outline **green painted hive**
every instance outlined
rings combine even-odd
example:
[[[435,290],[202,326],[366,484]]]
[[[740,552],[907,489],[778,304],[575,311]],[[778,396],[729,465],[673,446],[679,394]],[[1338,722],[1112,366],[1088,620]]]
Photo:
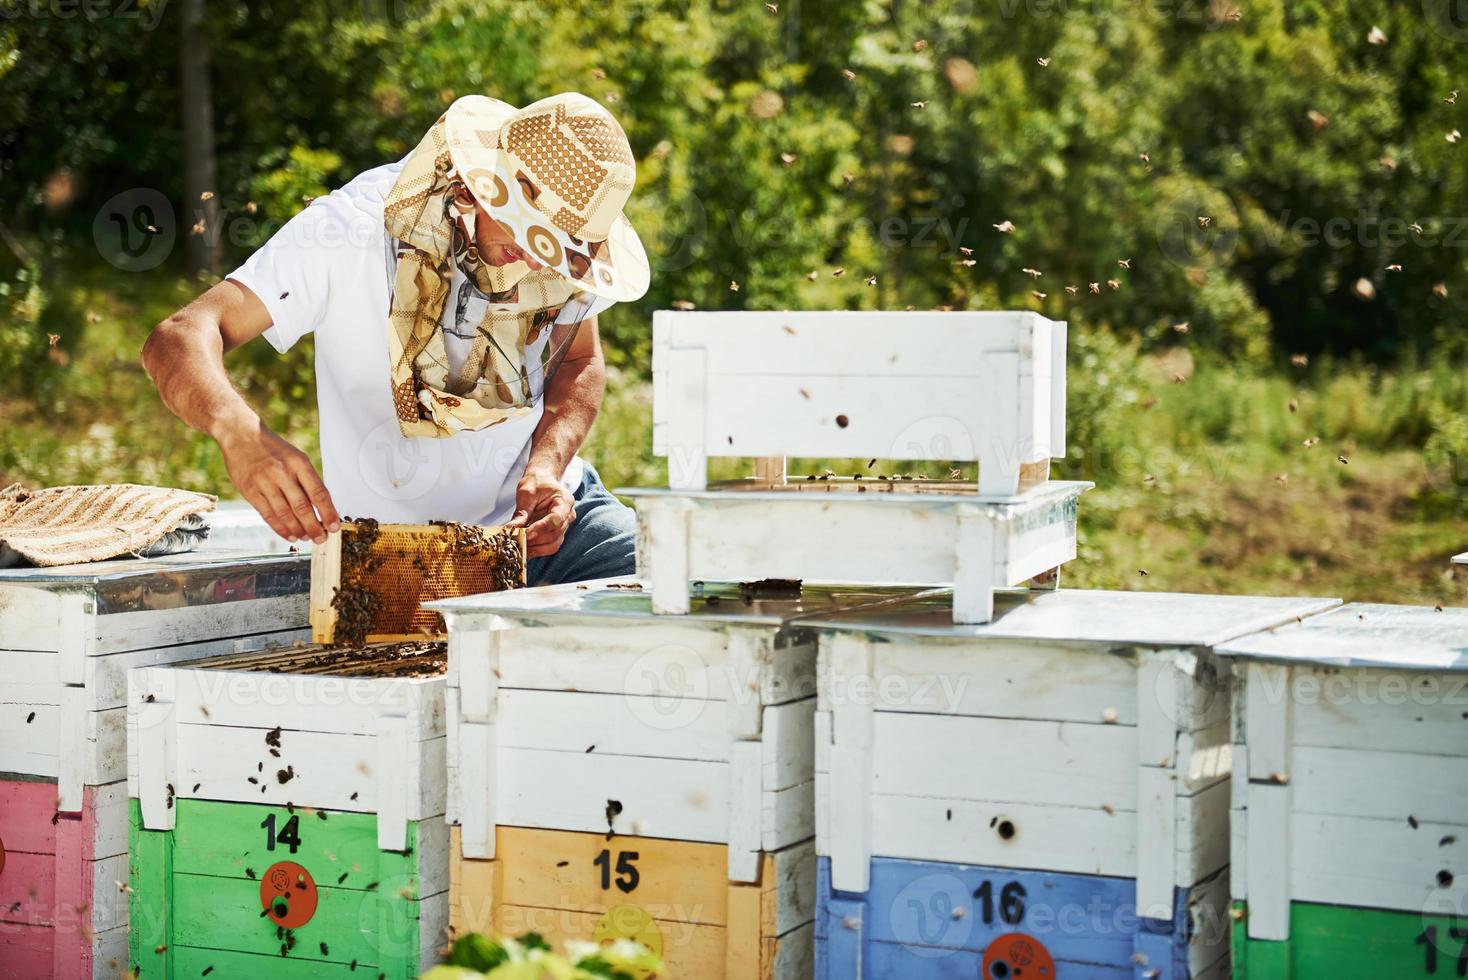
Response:
[[[130,679],[129,840],[130,965],[141,978],[412,978],[436,961],[447,923],[448,889],[442,644],[391,644],[351,651],[306,647],[217,661],[134,671]]]

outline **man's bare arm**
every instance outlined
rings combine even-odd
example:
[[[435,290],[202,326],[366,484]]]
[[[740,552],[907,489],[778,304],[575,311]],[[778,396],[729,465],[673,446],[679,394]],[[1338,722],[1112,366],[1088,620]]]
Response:
[[[565,470],[583,444],[600,409],[605,387],[605,364],[596,316],[582,322],[561,363],[548,381],[544,391],[544,412],[533,435],[526,471],[517,491],[517,518],[527,523],[527,546],[530,558],[554,553],[559,549],[567,528],[574,519],[574,502],[560,483]]]
[[[240,493],[279,535],[292,540],[325,541],[325,531],[339,529],[339,518],[325,488],[309,458],[269,429],[231,384],[223,362],[223,355],[263,333],[271,324],[270,312],[252,291],[228,279],[216,285],[153,329],[142,350],[141,361],[168,408],[188,425],[211,436],[220,446],[230,477]]]

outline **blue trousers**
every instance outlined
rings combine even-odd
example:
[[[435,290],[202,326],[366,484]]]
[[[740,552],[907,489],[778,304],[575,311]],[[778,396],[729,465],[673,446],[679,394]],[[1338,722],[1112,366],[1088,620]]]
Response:
[[[527,565],[527,581],[530,586],[557,584],[633,574],[635,570],[636,517],[632,509],[623,504],[603,485],[595,468],[584,460],[584,473],[581,485],[574,494],[576,518],[567,531],[560,549],[555,554],[531,559]]]

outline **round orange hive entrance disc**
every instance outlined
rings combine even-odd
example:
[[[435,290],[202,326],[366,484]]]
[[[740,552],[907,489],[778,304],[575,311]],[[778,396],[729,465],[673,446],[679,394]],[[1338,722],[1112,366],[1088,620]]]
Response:
[[[319,897],[316,884],[308,871],[295,862],[283,861],[270,866],[262,876],[260,883],[260,898],[267,917],[278,926],[290,929],[300,928],[310,921],[316,911]]]
[[[1010,933],[999,937],[989,944],[985,951],[982,964],[982,977],[986,980],[1056,980],[1056,971],[1054,961],[1045,946],[1033,937],[1020,933]]]

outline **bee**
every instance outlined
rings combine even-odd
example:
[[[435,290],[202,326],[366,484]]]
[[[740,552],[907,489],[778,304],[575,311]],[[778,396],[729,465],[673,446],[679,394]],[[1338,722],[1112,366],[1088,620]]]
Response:
[[[1043,68],[1048,68],[1052,59],[1049,57],[1041,57],[1037,58],[1037,65]]]

